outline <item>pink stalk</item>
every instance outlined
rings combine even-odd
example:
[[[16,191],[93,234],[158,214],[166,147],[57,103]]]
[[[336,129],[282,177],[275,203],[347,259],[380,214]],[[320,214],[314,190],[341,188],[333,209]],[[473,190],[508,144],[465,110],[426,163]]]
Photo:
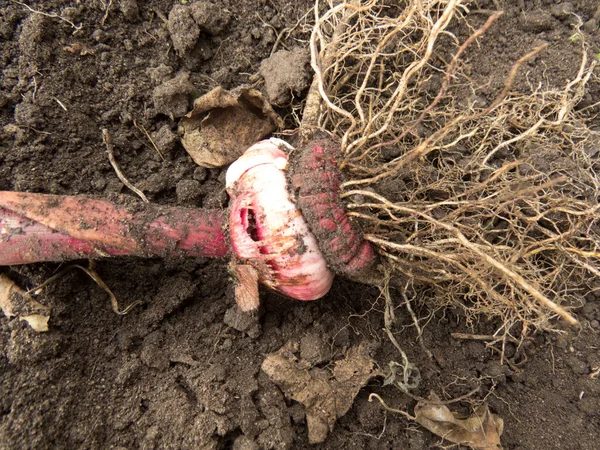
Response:
[[[0,266],[45,261],[62,261],[71,259],[129,255],[142,256],[190,256],[223,257],[228,255],[230,246],[223,231],[227,217],[224,211],[168,207],[146,205],[130,208],[102,200],[80,197],[7,192],[0,192]]]
[[[84,258],[95,258],[105,256],[119,256],[119,252],[112,248],[96,246],[91,242],[77,239],[55,231],[42,224],[8,210],[0,208],[0,265],[14,265],[42,261],[63,261]]]

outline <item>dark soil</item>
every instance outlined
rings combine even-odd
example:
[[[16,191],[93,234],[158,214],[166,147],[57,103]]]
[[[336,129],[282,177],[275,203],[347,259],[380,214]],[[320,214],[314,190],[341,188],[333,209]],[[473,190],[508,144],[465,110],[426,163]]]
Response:
[[[330,367],[352,345],[372,343],[375,359],[382,368],[400,357],[383,332],[383,304],[376,289],[338,279],[329,295],[319,301],[303,304],[263,291],[261,314],[245,316],[236,310],[225,261],[126,258],[97,262],[97,271],[122,305],[143,302],[125,317],[113,314],[107,294],[82,272],[72,271],[46,288],[38,300],[51,308],[50,332],[38,335],[22,321],[0,317],[0,449],[76,448],[241,449],[309,447],[303,406],[287,399],[259,368],[265,356],[292,340],[298,342],[300,357],[322,368]],[[5,0],[0,7],[0,190],[107,196],[128,193],[109,163],[100,130],[108,129],[115,146],[115,156],[124,174],[156,204],[225,208],[224,170],[198,168],[178,142],[177,119],[190,109],[192,100],[218,84],[228,88],[250,82],[274,47],[307,48],[303,17],[313,5],[309,0],[221,0],[215,9],[162,0],[33,1],[27,5],[51,16],[33,13],[20,3]],[[485,398],[493,411],[505,420],[503,443],[506,449],[597,449],[600,438],[600,345],[600,297],[595,290],[577,315],[584,327],[580,332],[566,329],[530,337],[519,347],[508,341],[503,365],[498,352],[480,340],[453,338],[453,333],[492,334],[499,324],[482,319],[471,329],[458,311],[428,311],[426,291],[412,293],[417,316],[424,318],[424,343],[434,356],[430,360],[419,344],[407,311],[398,308],[397,337],[423,378],[414,395],[427,396],[431,390],[447,400],[481,388],[471,399],[452,406],[467,414],[473,401]],[[491,98],[515,60],[543,41],[550,48],[528,64],[514,87],[524,89],[541,81],[562,85],[579,68],[579,45],[571,39],[573,21],[581,17],[593,54],[600,54],[597,0],[567,2],[506,0],[505,15],[466,57],[466,71],[477,84],[490,83]],[[340,420],[321,448],[398,448],[416,450],[435,448],[442,439],[367,400],[371,391],[380,394],[389,405],[412,413],[416,401],[378,378],[362,389],[349,413]],[[57,264],[34,264],[0,269],[25,289],[39,285],[63,267]],[[589,105],[600,99],[598,83],[590,85]],[[284,105],[280,111],[293,127],[293,108]],[[479,27],[488,16],[475,13],[470,20]],[[301,25],[277,41],[277,35],[300,21]],[[461,40],[470,33],[465,27],[454,30]],[[481,1],[482,10],[503,2]],[[152,146],[145,131],[154,139],[164,159]],[[297,105],[302,93],[291,97]]]

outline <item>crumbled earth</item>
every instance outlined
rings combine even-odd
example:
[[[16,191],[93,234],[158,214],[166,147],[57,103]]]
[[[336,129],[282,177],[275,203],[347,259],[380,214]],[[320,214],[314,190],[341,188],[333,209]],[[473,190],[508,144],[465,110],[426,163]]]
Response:
[[[281,50],[275,53],[268,58],[262,61],[259,71],[265,82],[265,92],[270,103],[274,105],[284,105],[290,102],[292,94],[297,94],[308,88],[311,79],[311,75],[308,67],[310,60],[310,50],[303,48],[296,48],[290,51],[286,50]]]
[[[71,271],[45,288],[37,300],[52,310],[48,333],[37,334],[23,320],[0,318],[0,448],[117,449],[262,449],[309,448],[305,406],[289,398],[260,368],[266,356],[295,340],[298,357],[320,370],[331,370],[350,348],[368,344],[380,369],[401,357],[383,332],[383,305],[377,289],[337,279],[330,294],[318,302],[297,302],[263,291],[261,312],[249,317],[236,310],[226,262],[205,259],[169,260],[124,258],[97,262],[95,269],[123,306],[141,301],[127,316],[113,314],[108,295],[81,271]],[[312,5],[310,0],[234,0],[175,2],[163,0],[131,0],[75,2],[64,0],[33,0],[26,5],[45,14],[35,13],[19,2],[2,2],[0,21],[0,190],[106,196],[129,193],[109,163],[100,130],[107,129],[113,139],[115,157],[125,176],[155,203],[203,207],[227,207],[223,170],[196,167],[177,139],[177,118],[190,109],[193,100],[217,86],[229,89],[251,82],[269,96],[259,74],[263,62],[278,50],[306,49]],[[434,392],[445,400],[479,389],[471,398],[453,405],[466,418],[484,397],[492,412],[504,420],[503,447],[516,450],[597,449],[600,436],[600,290],[594,290],[577,314],[584,327],[579,331],[558,327],[555,333],[530,336],[519,346],[509,340],[503,349],[477,337],[466,339],[455,333],[492,334],[499,324],[482,319],[470,328],[459,311],[429,311],[426,291],[413,293],[415,314],[423,318],[423,342],[433,355],[431,360],[420,346],[407,310],[399,307],[395,336],[421,372],[421,385],[412,393],[423,398]],[[496,93],[514,61],[544,41],[550,44],[515,81],[515,89],[545,81],[563,85],[577,67],[579,45],[573,41],[573,25],[580,19],[593,54],[600,54],[600,11],[596,0],[555,1],[481,0],[471,20],[476,29],[487,17],[485,12],[505,3],[505,15],[466,56],[465,71],[476,83],[490,85],[490,96]],[[378,376],[361,389],[348,413],[338,420],[322,448],[425,450],[443,443],[439,437],[367,399],[377,392],[391,407],[412,413],[417,402]],[[24,290],[37,286],[64,267],[55,263],[0,268]],[[274,94],[286,126],[295,128],[297,107],[305,88],[291,81]],[[600,99],[600,85],[592,81],[587,106]],[[462,40],[471,32],[464,26],[451,31]]]

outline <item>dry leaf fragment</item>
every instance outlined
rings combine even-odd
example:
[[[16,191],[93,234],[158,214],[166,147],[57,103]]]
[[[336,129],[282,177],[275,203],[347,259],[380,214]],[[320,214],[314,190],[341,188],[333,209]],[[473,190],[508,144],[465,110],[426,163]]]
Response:
[[[234,278],[235,284],[235,300],[242,311],[246,312],[258,309],[260,303],[258,287],[259,279],[258,271],[253,266],[246,264],[237,264],[232,261],[229,266],[230,271]]]
[[[287,345],[277,352],[267,355],[262,365],[262,369],[272,381],[280,387],[286,396],[304,405],[305,409],[308,428],[308,437],[311,444],[323,442],[333,427],[336,420],[347,413],[360,389],[373,377],[381,375],[369,354],[369,349],[367,345],[362,344],[348,349],[345,359],[336,362],[332,371],[318,368],[311,368],[308,362],[296,359],[291,353]]]
[[[90,55],[94,55],[95,51],[85,46],[78,42],[74,42],[73,44],[62,47],[64,51],[71,53],[75,55],[83,56]]]
[[[49,330],[48,324],[49,316],[45,316],[40,314],[34,314],[21,317],[20,320],[26,321],[33,330],[37,332],[45,332]]]
[[[49,311],[47,307],[34,300],[24,291],[17,286],[10,278],[3,274],[0,274],[0,307],[7,318],[18,317],[22,320],[26,321],[36,332],[43,332],[48,330]]]
[[[503,420],[499,417],[490,412],[486,404],[481,405],[475,409],[474,413],[465,419],[459,419],[444,405],[440,404],[440,399],[432,392],[428,401],[419,401],[415,407],[415,416],[418,423],[433,433],[451,442],[469,446],[478,450],[496,450],[501,449],[500,437],[503,431]]]
[[[283,121],[259,91],[243,86],[230,91],[217,87],[195,101],[193,110],[180,121],[180,131],[183,135],[182,140],[183,146],[197,164],[203,167],[212,168],[224,166],[234,161],[249,147],[277,129],[283,128]]]

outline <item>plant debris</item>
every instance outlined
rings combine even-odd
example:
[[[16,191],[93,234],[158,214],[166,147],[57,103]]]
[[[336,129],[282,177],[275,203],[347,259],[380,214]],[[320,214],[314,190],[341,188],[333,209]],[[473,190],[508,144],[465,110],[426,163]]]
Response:
[[[50,317],[48,308],[33,299],[24,291],[15,284],[7,275],[0,274],[0,307],[7,318],[17,317],[21,320],[25,321],[37,332],[43,332],[48,331],[48,322]]]
[[[179,129],[182,136],[182,144],[195,162],[202,167],[213,168],[228,165],[238,158],[249,147],[277,129],[281,129],[284,125],[282,120],[261,93],[256,90],[243,86],[230,91],[217,87],[201,97],[195,100],[193,110],[181,120]]]
[[[331,371],[311,366],[309,362],[295,357],[293,353],[295,349],[293,344],[288,343],[283,348],[276,352],[268,355],[262,364],[262,369],[273,382],[279,386],[287,397],[300,403],[305,406],[309,442],[313,444],[323,442],[332,430],[336,420],[347,413],[360,389],[372,378],[381,375],[369,353],[369,346],[365,344],[352,347],[348,350],[343,360],[336,361]]]
[[[248,264],[237,264],[233,261],[228,265],[231,275],[232,273],[235,283],[235,299],[242,311],[247,312],[258,309],[260,304],[258,287],[259,279],[259,275],[257,269]]]
[[[440,399],[435,393],[430,393],[429,401],[423,400],[419,401],[415,407],[415,420],[421,425],[433,433],[447,440],[457,444],[466,445],[479,450],[501,449],[500,439],[504,426],[503,419],[490,412],[488,407],[485,403],[477,407],[471,415],[464,419],[457,418],[457,414],[452,412],[445,405],[441,404]]]

